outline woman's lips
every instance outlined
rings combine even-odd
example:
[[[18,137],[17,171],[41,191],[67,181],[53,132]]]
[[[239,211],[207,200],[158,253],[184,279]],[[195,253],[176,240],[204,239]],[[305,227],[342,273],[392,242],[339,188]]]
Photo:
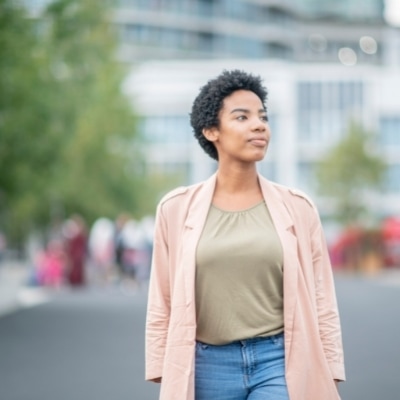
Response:
[[[267,144],[267,140],[264,138],[253,138],[248,141],[255,146],[260,147],[265,147]]]

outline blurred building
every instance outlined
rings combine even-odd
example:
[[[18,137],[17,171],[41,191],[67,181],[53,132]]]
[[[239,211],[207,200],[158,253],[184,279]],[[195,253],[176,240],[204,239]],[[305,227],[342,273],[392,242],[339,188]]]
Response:
[[[358,58],[358,62],[379,64],[383,62],[383,55],[385,28],[383,0],[233,0],[157,0],[117,0],[113,21],[118,27],[122,44],[120,57],[127,63],[151,59],[207,59],[246,58],[255,59],[276,58],[299,62],[328,62],[337,60],[338,52],[341,48],[349,48]]]
[[[40,17],[40,16],[48,5],[55,0],[14,0],[15,2],[27,8],[31,16],[34,17]]]
[[[337,18],[350,20],[353,22],[361,21],[365,22],[369,20],[373,21],[383,17],[385,4],[384,0],[326,0],[322,1],[318,0],[296,0],[295,2],[302,11],[314,18],[324,18],[328,19]]]

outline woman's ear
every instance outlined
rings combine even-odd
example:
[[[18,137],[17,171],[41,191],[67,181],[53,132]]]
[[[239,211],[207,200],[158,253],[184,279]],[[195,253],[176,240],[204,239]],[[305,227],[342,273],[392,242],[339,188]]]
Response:
[[[202,132],[206,139],[211,142],[215,142],[217,140],[218,136],[218,130],[216,127],[213,127],[209,128],[203,128]]]

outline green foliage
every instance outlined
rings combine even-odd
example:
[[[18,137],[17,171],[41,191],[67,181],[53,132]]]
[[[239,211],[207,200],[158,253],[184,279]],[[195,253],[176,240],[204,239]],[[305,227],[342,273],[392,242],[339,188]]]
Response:
[[[14,232],[22,231],[21,222],[26,220],[28,216],[38,212],[38,206],[34,196],[46,174],[38,175],[38,170],[48,161],[52,162],[51,137],[40,143],[40,134],[47,131],[46,120],[46,106],[41,96],[41,91],[45,92],[49,84],[46,75],[42,73],[43,61],[38,50],[38,43],[32,21],[28,19],[23,10],[18,8],[10,0],[0,0],[0,155],[0,206],[2,221]]]
[[[386,167],[384,160],[372,150],[374,135],[370,132],[365,131],[362,126],[352,122],[349,127],[344,139],[331,149],[318,166],[316,173],[320,194],[329,196],[335,200],[337,208],[337,212],[336,219],[346,225],[350,225],[354,223],[362,223],[362,219],[367,211],[366,199],[369,192],[379,190],[385,173]]]
[[[115,217],[121,210],[140,216],[149,211],[149,205],[154,206],[154,196],[144,175],[139,136],[136,132],[136,120],[128,100],[120,91],[125,72],[116,59],[116,37],[110,22],[107,2],[103,0],[58,0],[53,2],[39,19],[32,18],[12,0],[0,0],[0,169],[0,229],[5,229],[12,239],[22,239],[31,227],[46,227],[54,217],[63,218],[72,213],[81,213],[89,223],[99,216]]]

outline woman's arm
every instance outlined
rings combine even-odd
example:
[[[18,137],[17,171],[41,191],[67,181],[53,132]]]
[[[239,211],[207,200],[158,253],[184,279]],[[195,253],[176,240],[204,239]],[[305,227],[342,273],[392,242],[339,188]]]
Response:
[[[314,270],[315,288],[319,328],[320,336],[325,354],[327,360],[331,370],[332,376],[335,381],[341,381],[345,380],[345,376],[343,352],[340,321],[335,290],[331,264],[325,238],[320,220],[317,212],[314,208],[314,216],[312,217],[311,234],[312,258]]]
[[[167,239],[167,224],[162,212],[162,207],[160,204],[157,209],[155,227],[153,252],[149,288],[146,324],[146,380],[157,382],[161,382],[162,370],[165,352],[170,313],[170,295],[169,272],[169,259]]]

